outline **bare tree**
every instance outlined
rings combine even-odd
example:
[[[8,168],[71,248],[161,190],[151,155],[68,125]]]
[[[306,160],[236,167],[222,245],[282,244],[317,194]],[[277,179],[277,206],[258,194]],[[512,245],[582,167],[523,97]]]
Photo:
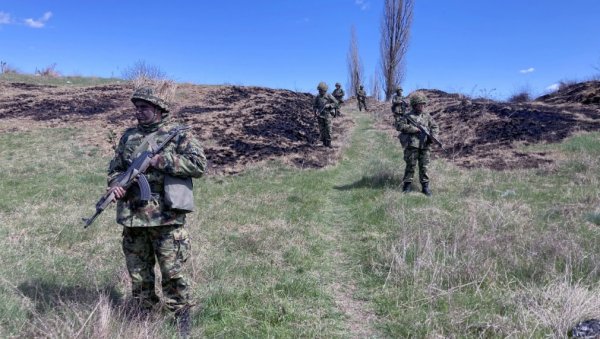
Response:
[[[408,47],[410,32],[413,16],[414,0],[385,0],[384,5],[384,11],[381,26],[381,39],[380,44],[381,66],[381,71],[386,101],[390,100],[394,92],[395,87],[399,86],[404,79],[405,75],[405,57]]]
[[[347,62],[349,78],[348,81],[349,96],[354,96],[359,86],[363,80],[363,66],[359,55],[357,38],[356,35],[356,30],[353,24],[351,31],[351,36],[349,50],[347,56]]]

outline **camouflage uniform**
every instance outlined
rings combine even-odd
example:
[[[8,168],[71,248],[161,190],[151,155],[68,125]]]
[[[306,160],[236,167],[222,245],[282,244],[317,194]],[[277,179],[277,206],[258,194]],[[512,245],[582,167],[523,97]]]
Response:
[[[361,84],[359,88],[356,93],[356,94],[358,105],[359,112],[360,111],[364,108],[365,111],[369,109],[367,109],[366,100],[366,93],[364,90],[362,85]]]
[[[402,87],[401,89],[400,87],[396,89],[396,93],[392,98],[392,104],[391,108],[394,118],[395,124],[398,124],[398,120],[402,117],[401,116],[405,114],[408,106],[408,104],[402,95]]]
[[[337,83],[336,82],[336,87],[332,92],[332,94],[339,104],[340,106],[343,102],[343,99],[345,95],[345,93],[343,89],[341,88],[341,84]],[[337,117],[342,115],[340,110],[341,109],[337,108],[335,114],[336,118]]]
[[[318,85],[319,94],[315,98],[313,105],[313,109],[317,115],[317,118],[320,131],[320,138],[324,145],[331,148],[331,134],[332,130],[331,123],[331,116],[334,116],[335,109],[339,108],[338,102],[331,94],[327,93],[327,85],[323,82]]]
[[[429,180],[428,171],[428,167],[430,160],[430,146],[432,141],[420,132],[420,130],[412,124],[403,116],[398,119],[396,129],[400,132],[399,138],[404,150],[404,158],[406,165],[403,181],[404,185],[403,191],[410,191],[410,186],[412,182],[417,162],[419,169],[419,180],[423,187],[423,193],[430,195],[428,186]],[[414,94],[410,101],[413,110],[406,114],[419,124],[428,128],[432,136],[437,137],[439,128],[437,124],[431,116],[426,112],[419,113],[414,110],[414,106],[419,103],[427,103],[425,96],[420,94]]]
[[[206,168],[206,158],[199,142],[188,132],[184,131],[167,144],[161,153],[157,166],[148,168],[146,174],[152,193],[152,198],[146,205],[139,200],[139,189],[136,184],[127,189],[125,196],[117,201],[117,222],[123,226],[123,249],[129,274],[132,281],[132,296],[145,308],[149,309],[155,306],[159,300],[155,292],[155,282],[154,267],[157,260],[161,271],[163,296],[167,308],[172,311],[187,309],[192,305],[188,283],[182,272],[183,266],[190,254],[190,242],[188,232],[184,227],[186,216],[184,212],[169,209],[164,202],[164,182],[165,174],[183,178],[188,177],[196,178],[202,176]],[[148,134],[155,133],[155,143],[160,144],[173,126],[168,121],[168,110],[157,101],[151,98],[147,101],[163,109],[163,118],[161,122],[145,125],[140,125],[126,130],[120,140],[108,170],[108,185],[120,174],[125,171],[136,156],[135,152],[145,151],[147,147],[138,148]],[[132,100],[145,100],[138,97]]]

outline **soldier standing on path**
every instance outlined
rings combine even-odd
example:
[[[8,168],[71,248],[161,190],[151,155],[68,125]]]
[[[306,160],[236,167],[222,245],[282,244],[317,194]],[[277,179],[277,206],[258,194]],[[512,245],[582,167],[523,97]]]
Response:
[[[366,97],[366,93],[363,87],[363,85],[360,85],[358,91],[357,89],[356,94],[358,104],[358,108],[360,112],[364,107],[365,112],[366,110],[367,112]]]
[[[339,82],[335,84],[335,88],[332,93],[334,97],[338,102],[339,106],[343,103],[343,99],[345,95],[345,91],[341,88],[341,84]],[[339,107],[336,110],[335,115],[336,117],[340,117],[342,114]]]
[[[313,109],[317,117],[320,133],[320,138],[324,146],[328,147],[332,147],[331,142],[331,134],[332,130],[331,123],[331,116],[335,116],[335,110],[339,107],[338,102],[331,94],[327,93],[328,87],[326,83],[320,82],[317,87],[319,94],[315,98],[313,105]]]
[[[144,312],[158,308],[159,299],[155,292],[155,277],[154,268],[157,261],[161,272],[164,304],[168,310],[174,313],[180,336],[188,337],[190,329],[190,309],[193,304],[190,294],[190,284],[183,274],[183,267],[190,255],[190,241],[188,233],[185,228],[186,214],[194,207],[178,208],[172,198],[184,198],[188,206],[193,204],[191,178],[198,178],[204,174],[206,167],[206,158],[200,144],[190,132],[183,131],[165,146],[162,152],[152,158],[150,166],[145,174],[152,192],[150,201],[145,203],[139,199],[139,188],[135,185],[125,189],[119,186],[111,186],[118,176],[125,171],[138,154],[161,143],[174,125],[170,122],[168,105],[160,90],[165,90],[165,86],[155,87],[143,87],[136,89],[131,98],[136,110],[135,115],[138,122],[137,126],[127,129],[120,140],[108,170],[108,190],[113,192],[117,201],[117,222],[123,226],[123,240],[122,245],[128,271],[132,284],[132,295]],[[172,181],[178,181],[180,190],[172,195]]]
[[[397,121],[396,129],[400,132],[399,138],[404,151],[404,159],[406,164],[403,182],[403,192],[407,193],[411,191],[411,186],[417,162],[419,169],[419,179],[422,186],[422,192],[429,197],[431,193],[429,186],[428,166],[430,161],[430,147],[433,141],[418,128],[410,122],[406,116],[408,116],[417,123],[426,128],[433,137],[437,137],[439,128],[437,124],[431,116],[423,110],[427,102],[426,96],[420,93],[416,93],[410,96],[410,105],[412,110],[401,117]]]

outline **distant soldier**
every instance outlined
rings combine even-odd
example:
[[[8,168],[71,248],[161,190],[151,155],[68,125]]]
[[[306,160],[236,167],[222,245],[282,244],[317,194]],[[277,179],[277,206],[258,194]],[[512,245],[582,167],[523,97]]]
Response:
[[[190,255],[190,239],[185,227],[186,215],[193,207],[182,207],[173,201],[179,201],[189,206],[193,204],[191,193],[191,178],[202,177],[206,168],[206,159],[201,145],[191,132],[182,132],[166,145],[161,152],[152,158],[149,169],[145,174],[151,190],[151,200],[143,202],[140,198],[140,191],[137,185],[126,188],[112,184],[128,167],[138,154],[161,144],[175,124],[170,121],[169,108],[164,98],[154,87],[140,87],[133,93],[131,100],[135,108],[133,116],[137,119],[137,125],[126,130],[120,140],[108,170],[108,191],[115,193],[117,222],[123,226],[122,237],[122,246],[129,275],[131,279],[132,296],[144,310],[150,310],[161,305],[155,290],[155,265],[157,262],[161,273],[163,305],[176,316],[180,337],[188,337],[190,329],[190,308],[193,304],[188,280],[184,277],[183,268]]]
[[[315,98],[313,105],[313,109],[317,118],[320,131],[320,138],[324,146],[328,147],[332,147],[331,142],[331,134],[332,130],[331,123],[331,116],[334,116],[335,110],[339,107],[338,102],[331,94],[327,93],[328,87],[326,83],[320,82],[317,87],[319,94]]]
[[[343,102],[343,97],[344,99],[345,94],[344,90],[341,88],[341,84],[339,82],[335,84],[335,88],[336,87],[333,91],[332,94],[336,99],[338,102],[340,106]],[[341,116],[342,114],[339,108],[339,106],[336,110],[335,115],[337,117]]]
[[[363,85],[360,85],[358,91],[357,89],[356,94],[358,105],[359,111],[360,111],[364,108],[365,111],[367,111],[366,99],[367,95],[363,87]]]
[[[392,98],[392,103],[391,110],[396,121],[399,116],[400,116],[405,114],[408,106],[408,104],[402,94],[403,90],[401,87],[397,87],[396,90],[395,94]]]
[[[424,109],[427,102],[426,96],[420,93],[416,93],[410,96],[411,111],[400,117],[397,121],[396,129],[400,132],[399,138],[404,151],[404,159],[406,164],[403,182],[403,192],[407,193],[411,191],[411,185],[417,163],[419,168],[419,179],[422,186],[422,192],[429,197],[431,193],[429,186],[428,166],[430,161],[430,146],[433,142],[430,138],[411,122],[409,118],[421,126],[426,128],[433,137],[437,138],[439,128],[437,124],[434,120]]]

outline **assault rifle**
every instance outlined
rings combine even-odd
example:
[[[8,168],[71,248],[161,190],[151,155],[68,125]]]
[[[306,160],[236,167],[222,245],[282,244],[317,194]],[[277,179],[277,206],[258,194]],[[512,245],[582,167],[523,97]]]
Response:
[[[445,149],[442,143],[437,138],[432,135],[431,134],[427,127],[424,126],[415,121],[409,114],[405,114],[404,116],[407,120],[408,122],[412,124],[420,130],[420,132],[440,146],[441,149],[445,151]]]
[[[168,143],[181,132],[192,128],[188,126],[180,126],[170,130],[164,140],[152,150],[143,152],[136,158],[132,162],[128,169],[117,177],[111,184],[110,187],[120,186],[126,190],[137,181],[140,191],[140,200],[147,203],[151,197],[151,190],[147,179],[144,174],[149,167],[151,158],[160,153],[167,143]],[[114,192],[106,192],[99,200],[96,204],[96,212],[91,218],[82,218],[85,223],[84,228],[90,226],[93,222],[110,204],[115,198]]]

